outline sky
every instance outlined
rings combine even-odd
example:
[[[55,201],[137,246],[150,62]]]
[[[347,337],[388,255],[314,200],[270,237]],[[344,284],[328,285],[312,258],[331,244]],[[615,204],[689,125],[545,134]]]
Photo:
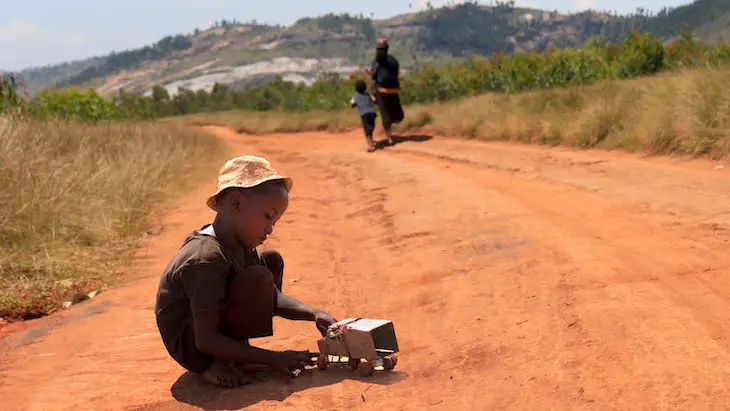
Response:
[[[168,35],[191,32],[196,28],[208,28],[215,20],[234,19],[244,22],[255,20],[260,23],[288,25],[303,17],[313,17],[328,13],[350,13],[383,18],[406,12],[425,8],[426,0],[266,0],[262,2],[254,0],[21,0],[4,0],[0,11],[0,70],[16,70],[107,54],[112,51],[121,51],[151,44]],[[615,10],[622,13],[633,12],[638,7],[653,10],[687,4],[691,0],[517,0],[516,5],[568,12],[580,11],[590,8],[597,10]],[[431,0],[434,6],[446,4],[448,0]]]

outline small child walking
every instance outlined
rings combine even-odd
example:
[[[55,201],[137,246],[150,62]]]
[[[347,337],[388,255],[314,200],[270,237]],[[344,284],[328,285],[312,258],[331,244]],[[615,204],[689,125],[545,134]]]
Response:
[[[374,105],[375,99],[373,96],[367,93],[367,88],[366,83],[362,80],[357,80],[355,84],[356,95],[351,98],[351,107],[357,107],[362,123],[366,137],[367,143],[367,151],[372,153],[375,149],[375,146],[373,138],[373,133],[375,126],[375,121],[377,117],[376,110]]]

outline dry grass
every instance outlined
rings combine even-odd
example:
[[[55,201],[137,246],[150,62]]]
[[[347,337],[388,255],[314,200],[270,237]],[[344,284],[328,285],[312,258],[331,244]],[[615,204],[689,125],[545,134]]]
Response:
[[[0,116],[0,318],[27,318],[43,315],[59,308],[61,304],[116,281],[114,268],[125,261],[125,252],[148,228],[147,217],[159,201],[192,183],[183,177],[193,177],[202,170],[215,172],[225,153],[225,148],[208,134],[175,123],[153,124],[84,125],[58,122],[21,122]]]
[[[269,111],[262,112],[254,111],[232,110],[222,112],[197,114],[185,116],[184,119],[187,123],[195,125],[224,125],[232,128],[241,133],[258,134],[285,132],[316,131],[341,131],[360,126],[360,120],[356,112],[348,111],[339,111],[335,112],[317,111],[305,113],[300,113]]]
[[[621,81],[606,81],[591,85],[539,91],[514,95],[488,94],[440,104],[405,106],[406,120],[394,128],[397,133],[422,128],[441,136],[518,141],[528,143],[563,145],[585,148],[600,148],[644,151],[656,154],[685,154],[720,158],[730,153],[730,69],[704,69],[682,73],[669,73],[658,76]],[[196,124],[213,124],[230,126],[242,132],[257,133],[327,130],[336,131],[361,126],[355,110],[293,114],[294,113],[234,111],[185,117],[186,121]]]
[[[439,135],[560,145],[584,148],[599,148],[644,151],[655,154],[684,154],[717,158],[727,156],[730,151],[730,71],[710,69],[623,81],[607,81],[589,86],[541,91],[510,96],[498,95],[485,95],[450,104],[408,108],[408,115],[413,117],[428,113],[433,117],[432,128]],[[407,124],[401,130],[408,130]]]

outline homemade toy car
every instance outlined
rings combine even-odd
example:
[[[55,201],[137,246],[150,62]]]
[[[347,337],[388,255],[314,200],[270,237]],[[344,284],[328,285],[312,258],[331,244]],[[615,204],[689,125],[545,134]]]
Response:
[[[360,318],[349,318],[333,324],[329,327],[326,335],[318,341],[319,355],[317,359],[317,367],[322,370],[327,369],[328,365],[332,363],[341,364],[341,357],[347,357],[347,363],[352,370],[357,370],[363,378],[372,375],[377,367],[382,365],[384,370],[391,370],[397,365],[397,355],[399,351],[393,323],[387,320]],[[332,361],[333,357],[337,357],[337,361]]]

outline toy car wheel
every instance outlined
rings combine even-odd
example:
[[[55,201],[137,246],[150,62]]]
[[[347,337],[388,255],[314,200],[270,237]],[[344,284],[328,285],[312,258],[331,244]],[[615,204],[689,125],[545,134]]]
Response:
[[[374,372],[375,368],[372,362],[361,362],[358,367],[359,374],[363,377],[367,377],[371,376]]]
[[[319,355],[316,362],[317,367],[321,370],[326,370],[327,368],[327,359],[326,355]]]
[[[394,369],[397,363],[397,356],[395,355],[389,355],[383,358],[383,365],[384,369],[389,370],[390,370]]]
[[[348,362],[348,364],[351,370],[354,371],[358,370],[360,364],[360,360],[355,358],[350,358]]]

